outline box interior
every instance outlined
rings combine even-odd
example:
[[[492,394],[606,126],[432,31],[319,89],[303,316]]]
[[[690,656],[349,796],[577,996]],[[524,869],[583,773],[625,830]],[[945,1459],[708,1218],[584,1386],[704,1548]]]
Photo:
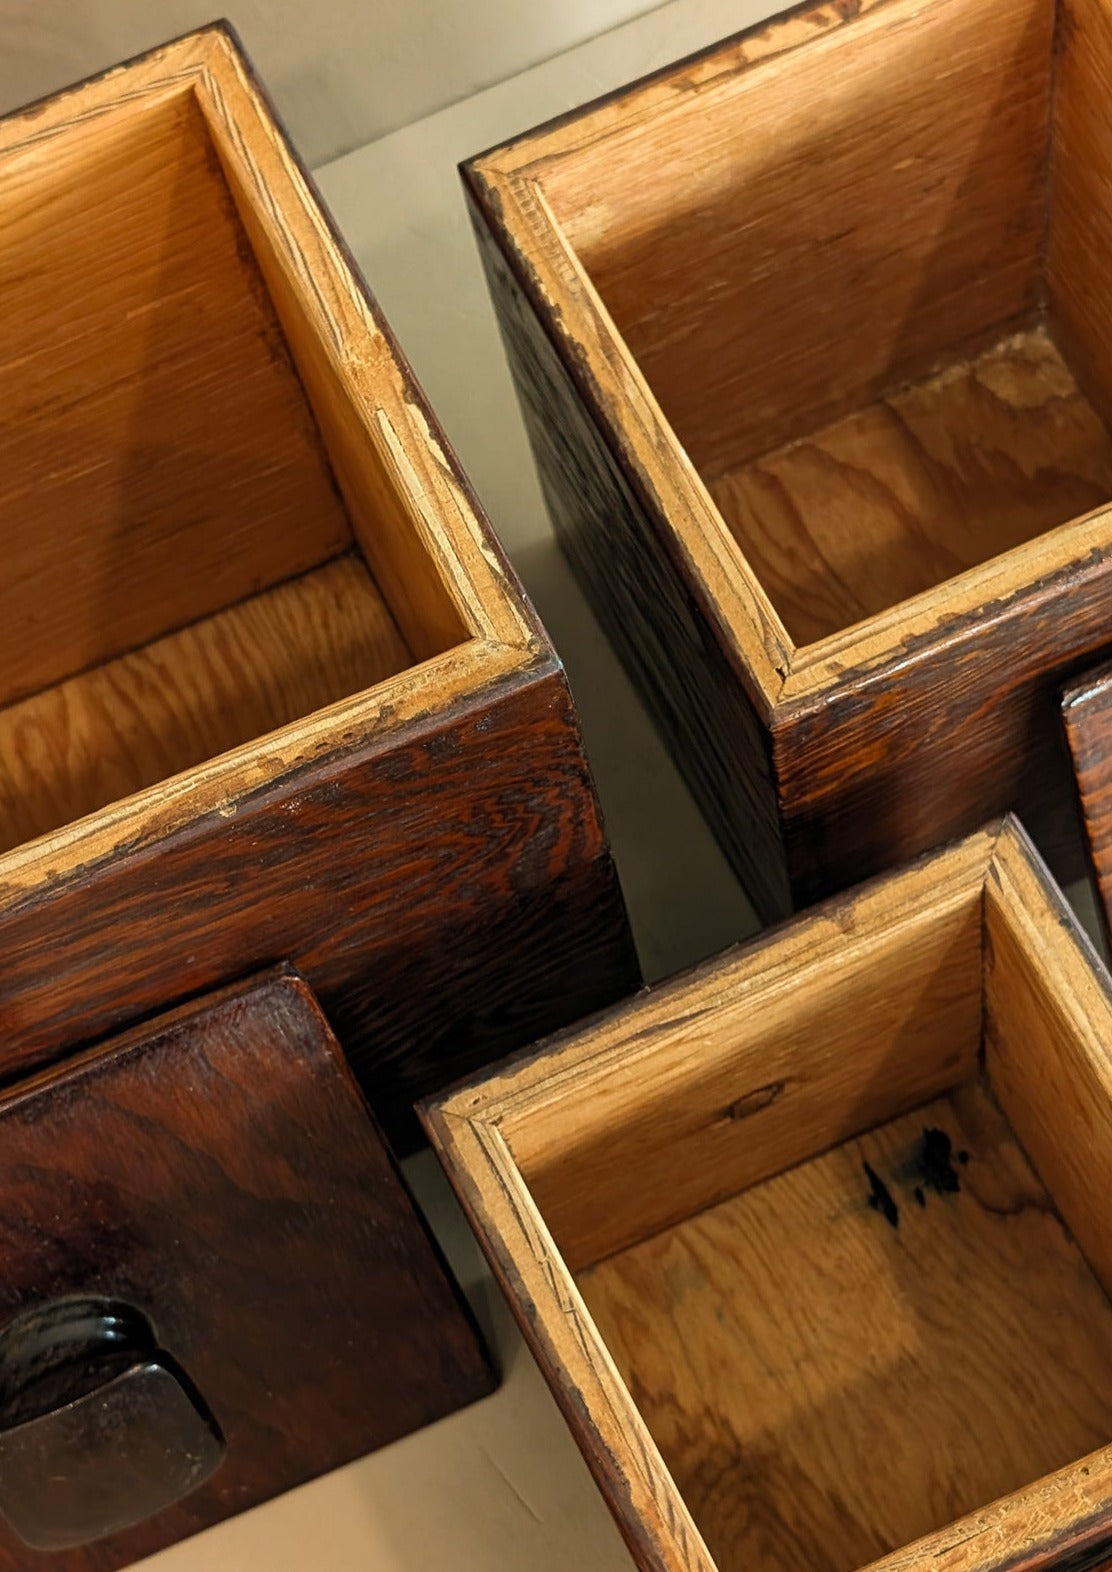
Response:
[[[470,636],[381,458],[361,434],[339,370],[327,370],[306,306],[282,269],[253,192],[235,187],[194,92],[184,89],[143,94],[38,145],[32,137],[5,156],[0,182],[0,284],[7,306],[0,327],[0,531],[5,545],[0,587],[0,847],[10,847],[391,676]]]
[[[1046,939],[1019,933],[1007,906],[977,886],[922,905],[892,929],[853,932],[834,966],[795,961],[797,981],[747,993],[744,1008],[694,1016],[680,1036],[669,1019],[662,1047],[577,1102],[575,1128],[544,1118],[511,1131],[511,1149],[612,1356],[721,1572],[849,1572],[1112,1441],[1112,1246],[1092,1169],[1094,1104],[1078,1093],[1085,1061],[1039,967]]]
[[[829,18],[804,45],[741,70],[725,69],[689,92],[679,68],[672,103],[547,160],[537,173],[548,203],[795,643],[817,642],[1112,499],[1112,296],[1101,261],[1112,241],[1112,144],[1101,119],[1112,68],[1112,14],[1105,1],[997,0],[886,0],[842,27]]]

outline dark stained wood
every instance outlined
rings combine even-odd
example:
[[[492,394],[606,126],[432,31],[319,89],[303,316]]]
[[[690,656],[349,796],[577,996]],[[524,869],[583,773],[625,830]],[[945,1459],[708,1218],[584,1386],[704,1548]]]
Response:
[[[1112,935],[1112,666],[1106,665],[1089,672],[1063,692],[1061,711],[1074,769],[1077,793],[1090,861],[1106,935]]]
[[[503,333],[558,536],[733,864],[768,921],[977,826],[993,813],[1019,811],[1061,879],[1078,876],[1084,863],[1056,706],[1059,686],[1111,647],[1112,535],[1110,409],[1089,350],[1104,343],[1112,302],[1096,259],[1105,218],[1095,199],[1109,155],[1096,105],[1112,77],[1112,32],[1094,0],[1062,0],[1058,38],[1068,64],[1056,107],[1050,103],[1055,9],[1041,0],[942,0],[926,9],[898,0],[803,7],[471,161],[463,172]],[[940,79],[923,67],[942,50],[952,65]]]
[[[304,982],[288,972],[269,974],[183,1008],[9,1091],[0,1103],[0,1320],[70,1295],[118,1300],[147,1318],[162,1348],[193,1383],[221,1431],[227,1452],[210,1479],[178,1505],[88,1548],[36,1555],[0,1525],[0,1567],[6,1572],[108,1572],[393,1439],[489,1391],[492,1380],[477,1335],[370,1118],[330,1030]]]
[[[335,752],[248,797],[229,818],[216,812],[147,846],[133,847],[29,896],[0,892],[0,947],[6,958],[0,993],[0,1069],[11,1078],[143,1015],[279,959],[289,959],[305,972],[389,1134],[403,1146],[416,1137],[412,1101],[485,1061],[596,1008],[635,985],[636,963],[614,870],[591,802],[588,770],[574,738],[571,700],[549,657],[540,656],[535,671],[481,689],[450,721],[421,719],[381,736],[338,738]]]

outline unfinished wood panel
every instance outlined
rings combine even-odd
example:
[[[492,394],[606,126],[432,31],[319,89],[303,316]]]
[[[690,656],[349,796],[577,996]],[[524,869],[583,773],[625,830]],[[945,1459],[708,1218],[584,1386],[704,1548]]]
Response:
[[[710,487],[716,502],[794,640],[804,645],[875,614],[1108,501],[1112,494],[1112,438],[1085,398],[1043,325],[1001,339],[971,361],[951,363],[922,382],[906,385],[826,428],[728,473]]]
[[[0,848],[8,849],[380,682],[409,666],[412,658],[360,557],[352,553],[0,711]]]
[[[288,150],[263,123],[252,146],[241,130],[258,113],[250,92],[242,92],[241,64],[229,50],[226,74],[207,77],[197,91],[227,182],[309,398],[358,542],[418,660],[429,658],[476,634],[504,635],[507,625],[469,597],[453,563],[443,527],[422,499],[454,483],[445,465],[412,443],[407,451],[391,420],[393,399],[402,399],[408,413],[433,436],[416,390],[401,387],[394,362],[398,352],[368,301],[353,302],[367,329],[368,364],[358,366],[340,352],[330,311],[345,294],[345,258],[337,258],[335,245],[321,245],[323,223],[292,204],[284,213],[259,199],[265,189],[298,184],[303,178]],[[374,368],[374,420],[369,420],[363,378]],[[466,549],[466,532],[462,529],[454,549]],[[266,171],[265,182],[259,179],[259,160]]]
[[[1106,1443],[1112,1438],[1112,1309],[990,1096],[973,1084],[750,1190],[593,1269],[578,1280],[586,1302],[721,1572],[847,1572]]]
[[[630,1007],[639,1024],[631,1041],[627,1021],[615,1020],[587,1062],[547,1077],[526,1117],[518,1118],[511,1100],[503,1118],[504,1136],[569,1264],[576,1270],[960,1082],[972,1074],[981,1042],[981,898],[985,845],[977,840],[853,901],[821,909],[793,930],[704,969],[674,987],[661,989],[650,1007]]]
[[[1058,51],[1053,129],[1053,173],[1046,266],[1046,289],[1050,318],[1082,386],[1106,420],[1112,420],[1112,287],[1107,260],[1112,248],[1112,143],[1107,130],[1107,107],[1112,96],[1112,14],[1101,0],[1059,0],[1059,28],[1062,48]]]
[[[1112,1237],[1107,1202],[1112,1183],[1112,1005],[1106,978],[1056,891],[1050,890],[1013,845],[1003,844],[986,882],[985,1066],[995,1092],[1028,1153],[1107,1290],[1112,1293]]]
[[[817,27],[812,43],[746,69],[741,65],[687,94],[679,80],[672,104],[535,169],[545,195],[694,464],[711,477],[853,408],[1038,303],[1045,204],[1052,7],[1048,0],[895,0],[844,26]]]
[[[343,550],[351,535],[315,426],[192,94],[186,91],[127,104],[8,158],[0,175],[0,289],[6,304],[0,328],[0,523],[6,547],[0,595],[0,700],[23,696],[314,565]]]

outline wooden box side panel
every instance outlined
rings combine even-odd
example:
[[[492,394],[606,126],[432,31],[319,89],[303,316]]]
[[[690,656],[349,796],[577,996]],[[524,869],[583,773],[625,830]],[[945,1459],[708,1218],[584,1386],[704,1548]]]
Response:
[[[859,6],[844,7],[839,18],[817,15],[811,41],[768,60],[737,64],[686,92],[683,67],[676,71],[672,99],[644,113],[631,101],[628,122],[592,139],[590,116],[573,151],[538,160],[536,174],[555,213],[694,463],[710,478],[827,422],[931,364],[936,357],[1036,308],[1041,293],[1053,5],[1046,0],[937,0],[929,6],[895,0],[859,15]]]
[[[986,882],[985,1066],[993,1091],[1057,1206],[1107,1292],[1112,1292],[1112,1241],[1105,1198],[1112,1186],[1112,1005],[1100,965],[1059,893],[1042,880],[1019,835],[1003,836]]]
[[[1052,178],[1046,272],[1047,307],[1052,326],[1085,393],[1107,424],[1112,418],[1112,299],[1107,262],[1112,243],[1112,140],[1107,133],[1106,110],[1112,90],[1112,18],[1102,0],[1059,0],[1059,40],[1054,101]]]
[[[1108,646],[1112,567],[1099,540],[1105,528],[1097,519],[1071,566],[932,630],[926,651],[905,647],[895,662],[856,678],[848,671],[832,690],[785,706],[774,723],[774,754],[780,784],[786,852],[796,900],[802,905],[974,828],[992,814],[1017,811],[1060,880],[1073,879],[1083,871],[1082,848],[1058,710],[1058,685]]]
[[[280,959],[294,962],[310,981],[392,1139],[413,1140],[412,1101],[496,1056],[612,1001],[636,986],[639,971],[563,673],[546,657],[530,672],[493,683],[445,717],[426,717],[377,737],[353,730],[347,750],[298,768],[223,814],[218,810],[148,846],[124,846],[64,880],[0,900],[2,1075],[15,1075],[170,1003]]]
[[[0,593],[0,703],[26,695],[323,562],[350,545],[351,533],[314,421],[231,199],[188,76],[173,87],[145,69],[135,84],[125,68],[108,109],[79,89],[59,101],[72,118],[43,128],[39,108],[5,122],[0,167],[0,283],[7,305],[0,331],[0,392],[6,413],[0,437],[0,520],[6,545]]]
[[[569,1266],[577,1272],[963,1082],[976,1072],[981,1039],[981,900],[986,841],[978,836],[915,869],[817,909],[794,925],[682,978],[596,1024],[580,1038],[580,1055],[541,1050],[537,1067],[549,1066],[548,1082],[539,1078],[521,1114],[511,1093],[500,1122],[505,1139]]]
[[[472,172],[467,180],[474,226],[545,498],[558,539],[606,632],[635,681],[702,810],[764,920],[785,916],[790,904],[765,730],[707,619],[664,543],[663,534],[625,478],[502,252]]]

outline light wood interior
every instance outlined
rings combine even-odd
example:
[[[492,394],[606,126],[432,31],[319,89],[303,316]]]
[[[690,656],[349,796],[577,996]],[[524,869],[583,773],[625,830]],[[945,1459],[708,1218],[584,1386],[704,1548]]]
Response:
[[[1023,0],[886,0],[841,26],[826,16],[806,43],[746,66],[743,49],[719,72],[675,73],[673,95],[643,115],[604,110],[569,129],[563,150],[555,132],[529,172],[796,645],[817,642],[1112,500],[1112,299],[1103,262],[1112,239],[1112,140],[1104,134],[1101,108],[1112,86],[1112,21],[1102,0]]]
[[[1105,1201],[1112,1178],[1112,1009],[1099,971],[1017,829],[1006,828],[987,863],[982,837],[815,913],[731,961],[720,961],[583,1035],[581,1052],[526,1068],[498,1091],[498,1130],[561,1259],[566,1262],[600,1335],[720,1572],[850,1572],[1112,1443],[1112,1237]]]
[[[30,115],[25,138],[0,159],[0,393],[5,409],[0,451],[0,843],[5,849],[360,691],[471,637],[444,570],[425,547],[405,493],[412,477],[355,430],[339,392],[324,390],[318,368],[328,348],[339,385],[345,372],[307,282],[299,299],[267,238],[278,223],[262,177],[230,190],[221,143],[237,133],[204,112],[193,73],[80,114],[78,94],[72,125],[39,139]]]
[[[580,1275],[580,1290],[721,1572],[849,1572],[1112,1440],[1112,1308],[988,1092],[975,1082],[796,1167]],[[957,1192],[932,1189],[923,1151],[925,1131],[944,1133]],[[894,1225],[871,1204],[871,1171],[886,1189],[899,1220]]]

